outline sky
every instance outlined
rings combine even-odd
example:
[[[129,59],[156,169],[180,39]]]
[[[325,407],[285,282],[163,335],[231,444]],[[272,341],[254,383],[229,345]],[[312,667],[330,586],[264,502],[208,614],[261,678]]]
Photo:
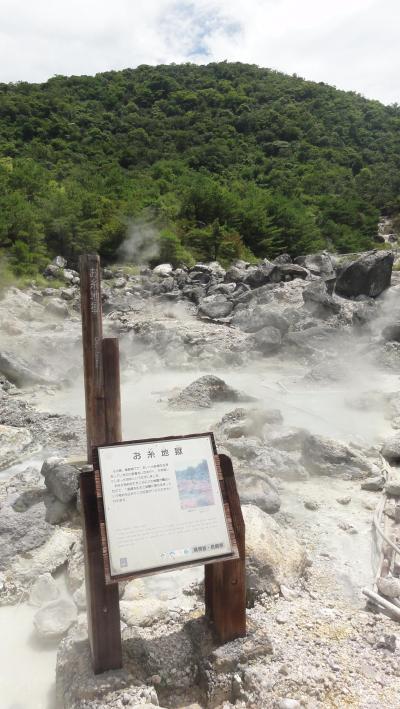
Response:
[[[357,92],[387,104],[400,103],[400,0],[0,0],[0,82],[42,82],[55,75],[88,74],[149,64],[193,62],[199,64],[225,60],[251,63],[334,85],[338,88]]]

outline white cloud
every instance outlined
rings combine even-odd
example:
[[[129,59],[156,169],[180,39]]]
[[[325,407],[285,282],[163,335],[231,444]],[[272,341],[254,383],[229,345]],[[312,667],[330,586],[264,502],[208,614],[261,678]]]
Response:
[[[191,0],[34,0],[0,0],[0,81],[42,81],[56,74],[88,74],[147,63],[152,64],[191,61],[199,63],[223,60],[248,62],[277,69],[359,92],[387,103],[400,102],[400,54],[397,35],[400,24],[400,3],[396,0],[338,0],[330,2],[319,0],[245,0]]]

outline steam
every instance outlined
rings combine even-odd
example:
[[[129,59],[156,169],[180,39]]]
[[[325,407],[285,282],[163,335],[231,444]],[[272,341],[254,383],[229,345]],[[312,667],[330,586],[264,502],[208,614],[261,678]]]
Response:
[[[147,265],[152,260],[157,258],[160,252],[160,234],[156,227],[143,219],[138,219],[128,223],[127,237],[117,250],[117,257],[120,262],[130,263],[134,263],[138,265]]]

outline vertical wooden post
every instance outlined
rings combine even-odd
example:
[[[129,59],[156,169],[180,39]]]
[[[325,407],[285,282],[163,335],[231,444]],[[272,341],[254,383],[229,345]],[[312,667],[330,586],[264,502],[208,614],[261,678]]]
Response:
[[[104,397],[105,417],[106,443],[122,442],[121,411],[120,382],[119,353],[119,342],[117,338],[104,338],[102,342],[103,367],[104,375]]]
[[[239,559],[224,561],[205,566],[205,597],[206,611],[209,617],[213,621],[217,635],[223,643],[246,635],[246,592],[245,569],[245,527],[238,494],[231,459],[227,456],[222,454],[215,457],[219,461],[224,483],[224,492],[230,507],[233,525],[240,557]]]
[[[83,517],[86,591],[88,619],[88,631],[91,648],[94,672],[98,673],[111,669],[119,669],[122,665],[122,660],[118,584],[106,585],[105,581],[94,473],[82,473],[80,478],[81,501]],[[115,433],[115,427],[111,424],[112,410],[120,411],[119,378],[119,371],[107,377],[107,398],[110,415],[106,415],[106,400],[103,364],[102,319],[100,276],[100,264],[99,257],[95,255],[85,255],[80,258],[81,300],[83,350],[86,411],[87,447],[88,462],[92,463],[92,450],[94,446],[112,442],[109,435]],[[106,354],[110,346],[113,361],[115,366],[115,352],[119,351],[114,344],[105,346]],[[119,441],[120,437],[120,412],[119,414]]]
[[[88,462],[92,463],[92,449],[94,445],[105,443],[105,418],[103,368],[102,355],[102,313],[100,275],[100,258],[96,255],[85,255],[80,257],[80,279],[81,301],[82,329],[86,413],[87,451]]]

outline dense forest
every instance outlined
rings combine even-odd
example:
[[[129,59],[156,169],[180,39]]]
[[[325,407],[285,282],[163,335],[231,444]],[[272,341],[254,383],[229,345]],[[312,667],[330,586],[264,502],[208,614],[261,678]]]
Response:
[[[225,262],[237,257],[273,257],[284,250],[293,256],[326,247],[343,253],[372,247],[380,214],[396,214],[400,209],[400,107],[384,105],[332,87],[250,65],[223,62],[204,66],[190,65],[146,66],[90,76],[55,77],[43,84],[0,84],[0,250],[9,260],[16,273],[35,273],[52,255],[63,254],[73,263],[82,251],[98,251],[108,262],[116,259],[125,236],[142,229],[158,235],[160,259],[176,263],[217,258]]]

